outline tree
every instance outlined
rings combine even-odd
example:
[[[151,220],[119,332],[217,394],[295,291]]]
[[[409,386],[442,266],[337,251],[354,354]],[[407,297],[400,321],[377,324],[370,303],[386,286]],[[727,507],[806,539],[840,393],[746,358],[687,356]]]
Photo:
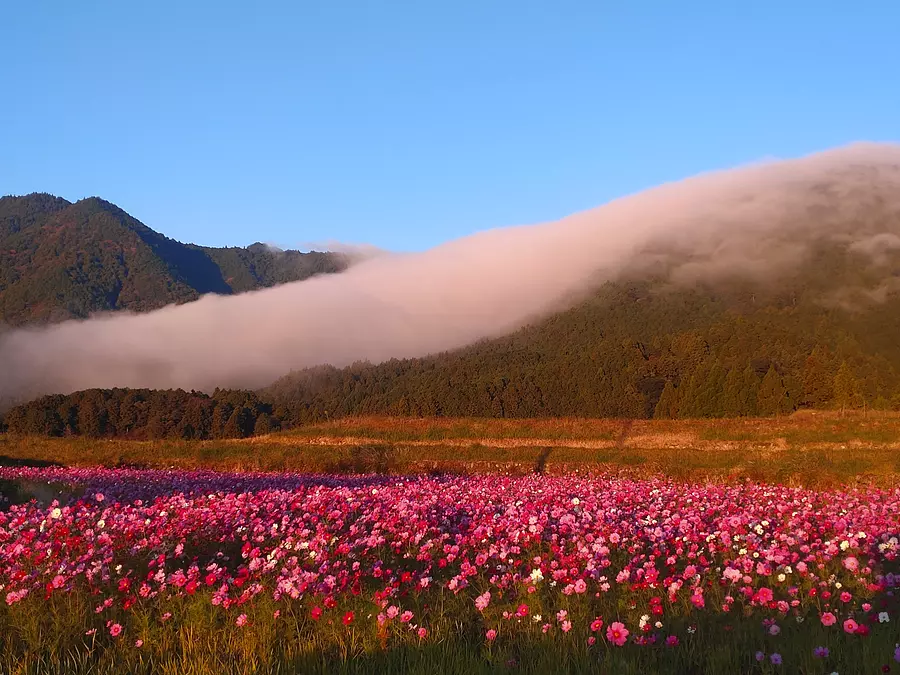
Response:
[[[671,380],[667,380],[666,384],[654,411],[654,419],[677,419],[679,411],[679,392],[676,388]]]
[[[750,364],[743,369],[736,367],[729,370],[723,386],[722,402],[723,414],[728,417],[747,416],[753,416],[757,414],[757,400],[760,381]]]
[[[842,417],[846,408],[852,408],[857,407],[860,403],[859,383],[845,360],[841,365],[834,379],[834,394],[835,402],[840,406]]]
[[[272,429],[271,416],[265,413],[261,413],[256,419],[253,430],[253,435],[265,435],[271,433]]]
[[[758,414],[765,416],[785,414],[792,410],[791,402],[781,376],[772,364],[761,383],[757,397]]]
[[[809,407],[818,408],[822,407],[832,399],[834,394],[834,381],[826,366],[824,351],[817,346],[805,361],[802,378],[803,382],[803,396],[802,403]]]

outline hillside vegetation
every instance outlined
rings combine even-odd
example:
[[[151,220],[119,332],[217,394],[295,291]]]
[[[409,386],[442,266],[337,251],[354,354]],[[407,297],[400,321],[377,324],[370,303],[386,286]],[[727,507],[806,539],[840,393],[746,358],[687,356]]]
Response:
[[[246,248],[210,248],[176,242],[146,226],[116,206],[99,198],[89,198],[73,203],[44,193],[0,198],[0,323],[15,326],[86,317],[93,312],[123,310],[140,312],[197,299],[204,293],[231,294],[303,279],[316,274],[342,271],[348,263],[344,256],[317,252],[277,251],[258,243]]]
[[[900,297],[889,292],[875,298],[869,290],[900,274],[900,257],[894,255],[875,264],[864,255],[836,245],[821,245],[809,261],[786,274],[763,281],[736,281],[674,286],[664,276],[624,279],[603,285],[585,302],[505,337],[481,342],[463,349],[418,359],[391,360],[380,364],[358,363],[346,368],[321,367],[290,373],[263,392],[288,412],[289,422],[306,423],[347,416],[376,415],[527,418],[576,416],[642,418],[672,418],[781,415],[803,408],[897,408],[900,402]]]
[[[115,389],[108,390],[92,389],[65,395],[49,395],[12,408],[0,421],[0,429],[19,435],[118,437],[137,439],[175,438],[191,440],[222,438],[239,438],[268,433],[281,427],[281,418],[273,413],[272,405],[261,401],[254,392],[216,389],[211,396],[201,392],[177,390]]]

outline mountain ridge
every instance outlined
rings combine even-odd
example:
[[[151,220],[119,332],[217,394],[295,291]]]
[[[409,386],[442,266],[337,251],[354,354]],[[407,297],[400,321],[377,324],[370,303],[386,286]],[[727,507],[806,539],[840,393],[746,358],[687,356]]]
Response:
[[[276,251],[258,242],[247,247],[216,248],[182,243],[157,232],[112,203],[96,196],[72,202],[47,193],[0,197],[0,325],[17,326],[52,323],[74,318],[86,318],[96,312],[124,310],[142,312],[195,300],[207,293],[229,295],[304,279],[317,274],[341,272],[350,264],[345,255],[323,252]]]

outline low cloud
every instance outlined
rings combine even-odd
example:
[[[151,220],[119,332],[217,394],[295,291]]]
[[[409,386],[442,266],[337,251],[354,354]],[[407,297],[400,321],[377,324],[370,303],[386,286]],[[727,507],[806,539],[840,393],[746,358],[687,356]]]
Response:
[[[738,276],[766,280],[803,261],[817,240],[839,238],[855,250],[874,257],[900,244],[900,146],[861,144],[800,159],[765,163],[706,175],[658,187],[552,223],[489,230],[415,254],[370,253],[345,272],[236,296],[206,296],[195,302],[143,314],[115,314],[35,329],[16,330],[0,335],[0,397],[22,397],[94,387],[255,387],[264,385],[292,369],[326,363],[342,366],[360,358],[376,362],[393,357],[413,357],[462,346],[481,338],[502,335],[530,321],[560,309],[601,282],[650,265],[664,265],[676,284]]]

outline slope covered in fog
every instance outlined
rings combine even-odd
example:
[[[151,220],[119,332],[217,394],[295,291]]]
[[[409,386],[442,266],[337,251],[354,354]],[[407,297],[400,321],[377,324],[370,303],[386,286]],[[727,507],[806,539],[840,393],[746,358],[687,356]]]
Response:
[[[362,359],[377,363],[393,358],[419,358],[532,327],[508,337],[453,354],[450,360],[465,360],[456,376],[442,370],[432,399],[445,408],[472,381],[507,377],[519,361],[529,361],[516,384],[547,400],[538,410],[555,410],[570,377],[559,359],[603,382],[621,382],[607,396],[646,409],[659,386],[681,387],[689,370],[662,371],[668,340],[690,329],[726,331],[743,316],[755,329],[734,328],[737,337],[762,331],[759,341],[775,351],[780,330],[791,345],[782,357],[753,346],[734,363],[755,359],[752,370],[762,370],[768,358],[781,380],[798,372],[794,364],[821,341],[840,362],[858,353],[896,363],[883,348],[895,289],[900,226],[900,148],[882,145],[857,145],[804,158],[714,173],[662,186],[553,223],[488,231],[418,254],[380,257],[359,264],[344,273],[232,297],[212,297],[138,316],[109,317],[63,324],[37,332],[8,334],[0,345],[0,365],[8,374],[0,394],[19,395],[109,386],[202,388],[262,386],[290,370],[326,364],[341,367]],[[371,396],[343,386],[343,406],[376,407]],[[581,395],[585,411],[601,394],[588,386]],[[700,335],[704,354],[715,352],[718,338]],[[637,363],[621,342],[642,342]],[[401,362],[400,370],[418,362],[433,371],[441,359]],[[493,361],[467,360],[469,354],[497,353]],[[525,385],[544,369],[547,386]],[[840,346],[849,341],[865,342],[856,352]],[[561,326],[553,340],[539,337],[556,325]],[[397,393],[392,375],[382,387]],[[619,380],[611,375],[626,371],[634,376]],[[573,307],[570,311],[541,323],[541,319]],[[738,366],[723,362],[726,373]]]

